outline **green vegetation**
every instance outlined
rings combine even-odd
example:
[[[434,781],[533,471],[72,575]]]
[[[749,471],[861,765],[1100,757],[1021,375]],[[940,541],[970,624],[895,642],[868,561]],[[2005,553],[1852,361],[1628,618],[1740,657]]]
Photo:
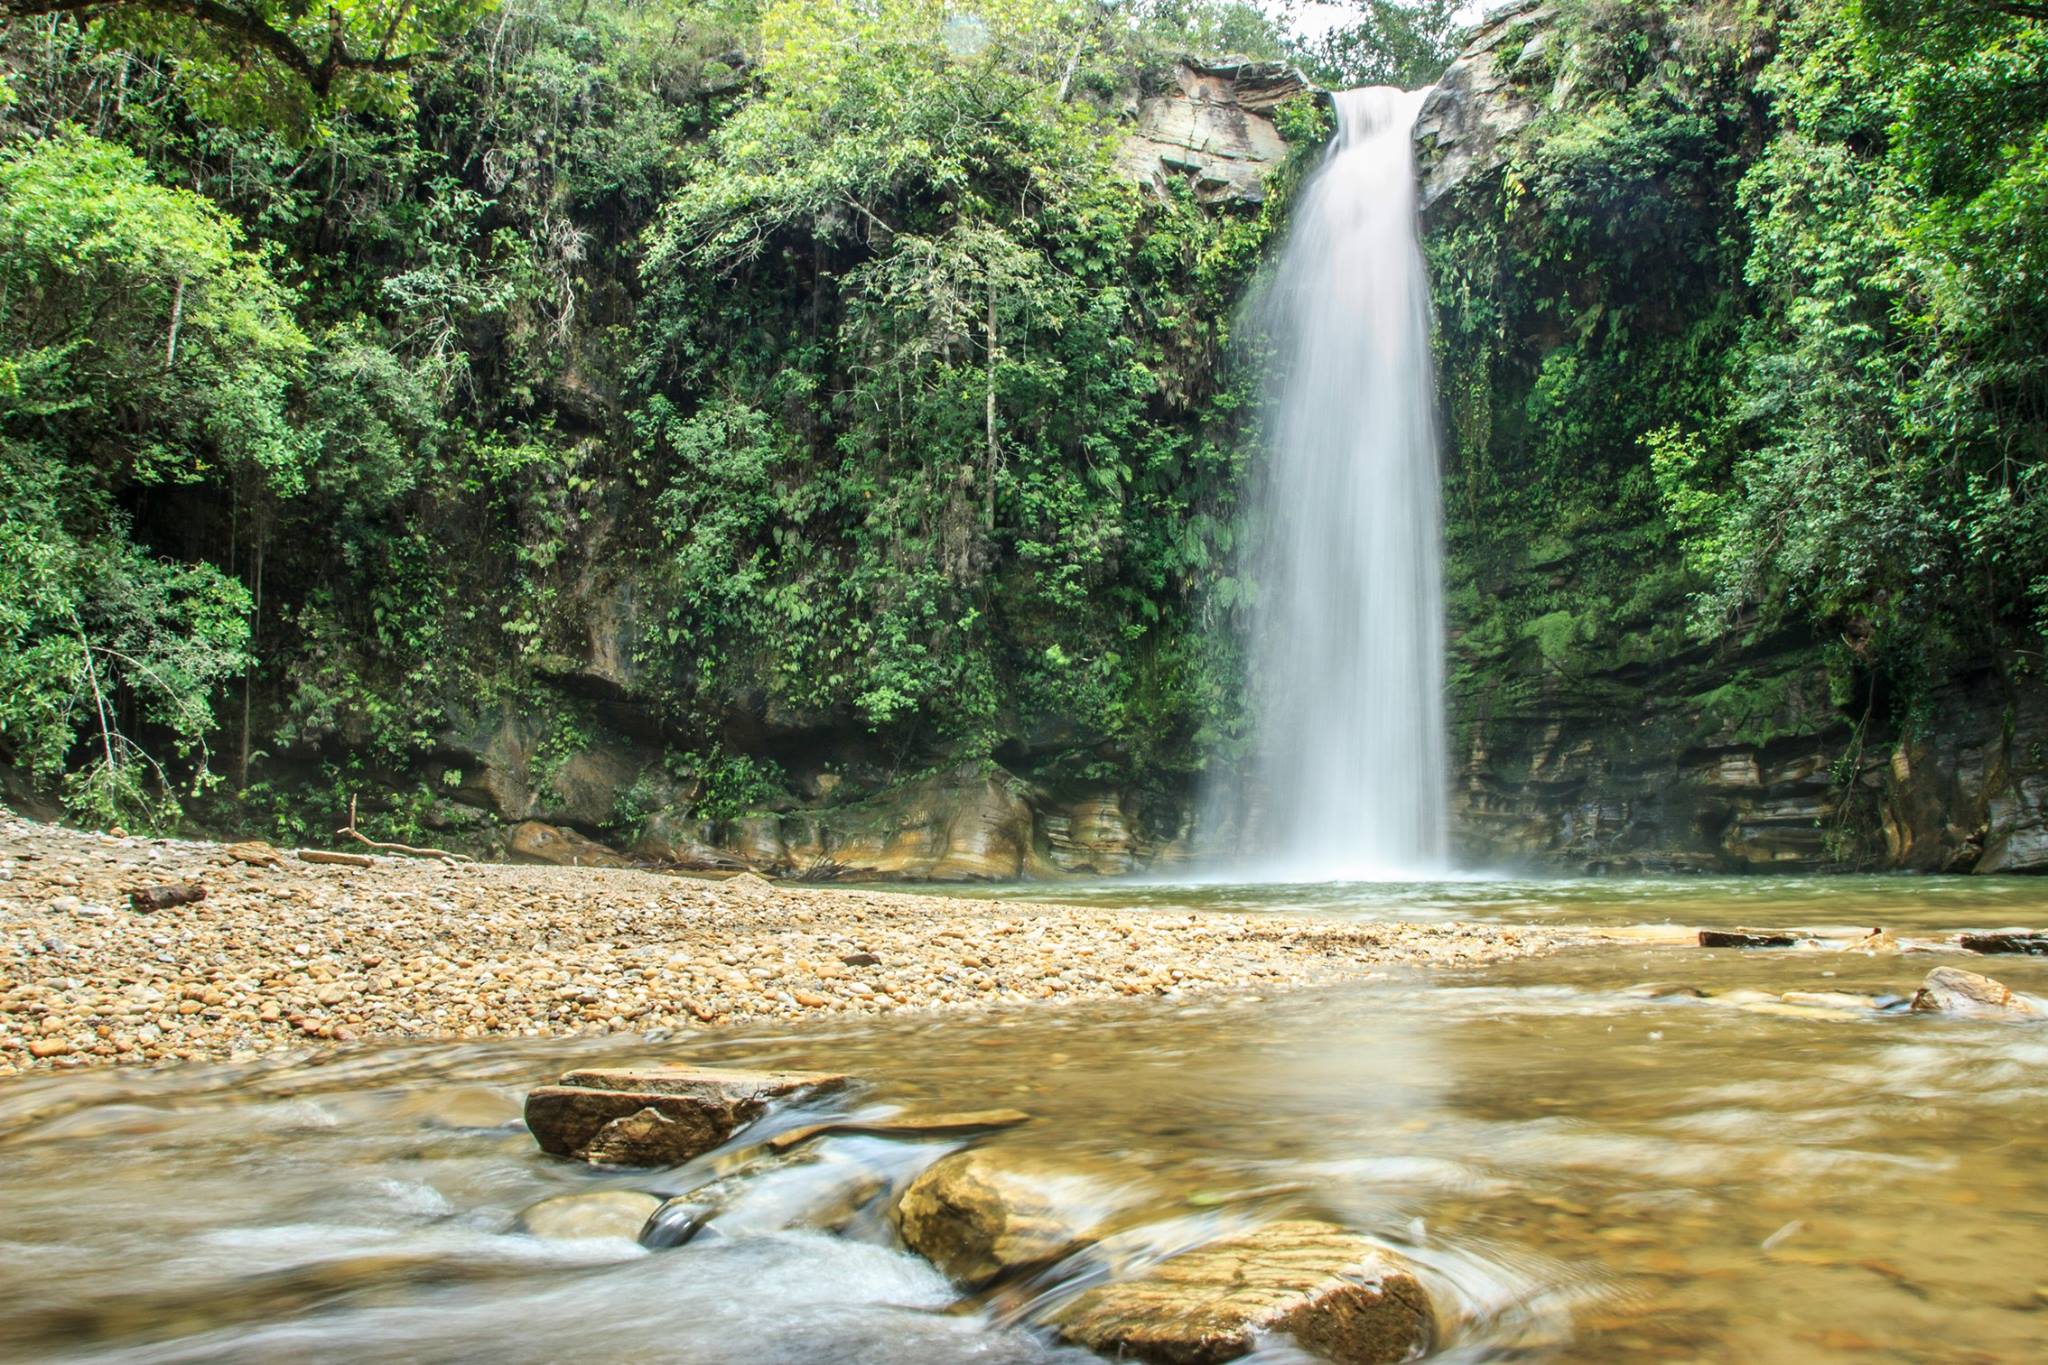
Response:
[[[1438,211],[1432,241],[1453,452],[1446,501],[1462,631],[1458,683],[1470,698],[1542,689],[1641,664],[1699,667],[1691,641],[1710,643],[1721,662],[1696,686],[1733,736],[1788,732],[1783,672],[1743,666],[1752,651],[1795,645],[1832,674],[1838,715],[1806,715],[1804,724],[1846,730],[1873,706],[1889,729],[1910,728],[1936,692],[1972,670],[2030,673],[2048,623],[2048,527],[2039,510],[2048,445],[2048,296],[2039,275],[2048,215],[2048,16],[2023,6],[1904,0],[1621,4],[1567,0],[1547,33],[1528,23],[1501,44],[1520,98],[1548,110],[1514,138],[1505,175]]]
[[[1143,188],[1114,163],[1129,115],[1188,49],[1294,59],[1330,83],[1431,80],[1456,48],[1455,4],[1359,0],[1352,25],[1302,45],[1261,6],[1189,0],[830,0],[290,5],[6,2],[0,69],[0,775],[88,820],[316,828],[355,790],[372,829],[460,827],[490,771],[512,774],[539,810],[587,753],[633,748],[613,809],[575,816],[623,832],[679,807],[704,818],[790,804],[827,772],[849,798],[920,771],[996,762],[1038,781],[1176,793],[1239,732],[1237,618],[1258,591],[1235,567],[1252,385],[1231,326],[1327,126],[1309,97],[1275,111],[1295,154],[1262,205],[1211,202],[1193,182]],[[2031,5],[1929,0],[1563,0],[1502,40],[1515,95],[1540,114],[1512,138],[1505,173],[1465,186],[1431,216],[1445,405],[1456,686],[1467,707],[1569,693],[1606,707],[1625,673],[1683,667],[1671,688],[1718,737],[1902,730],[1956,676],[2032,674],[2048,624],[2048,289],[2048,18]],[[1830,671],[1829,691],[1786,681],[1799,668]]]
[[[1278,222],[1286,184],[1265,211],[1146,191],[1112,165],[1123,105],[1197,37],[1278,38],[1256,9],[1005,0],[968,9],[935,4],[509,2],[496,8],[343,6],[318,18],[288,6],[8,8],[0,209],[5,561],[0,758],[84,819],[165,822],[183,805],[221,823],[292,822],[293,792],[319,806],[360,787],[390,829],[411,829],[480,762],[466,746],[508,711],[530,732],[511,771],[540,792],[631,703],[633,729],[679,757],[614,812],[623,826],[678,783],[711,815],[773,799],[790,746],[850,747],[868,781],[989,755],[1021,734],[1054,734],[1048,765],[1171,784],[1198,763],[1200,736],[1231,724],[1235,646],[1204,619],[1219,583],[1227,606],[1242,387],[1223,367],[1233,307]],[[1310,156],[1322,133],[1308,101],[1283,113]]]

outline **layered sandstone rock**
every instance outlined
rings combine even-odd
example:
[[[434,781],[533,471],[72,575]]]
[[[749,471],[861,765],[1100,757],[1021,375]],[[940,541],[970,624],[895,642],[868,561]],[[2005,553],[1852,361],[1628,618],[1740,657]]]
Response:
[[[1172,1365],[1210,1365],[1247,1355],[1261,1336],[1284,1333],[1307,1352],[1344,1365],[1379,1365],[1417,1358],[1433,1347],[1437,1327],[1428,1295],[1405,1262],[1392,1251],[1329,1223],[1302,1221],[1275,1224],[1166,1259],[1141,1275],[1094,1288],[1055,1312],[1051,1321],[1065,1339],[1106,1355]]]
[[[1140,100],[1134,129],[1124,140],[1117,153],[1118,166],[1134,180],[1160,188],[1178,178],[1192,183],[1198,200],[1258,203],[1264,199],[1267,174],[1287,156],[1288,147],[1273,119],[1273,110],[1287,99],[1308,93],[1311,88],[1295,69],[1278,63],[1226,59],[1211,62],[1189,57],[1175,65],[1172,87]]]
[[[842,1086],[848,1078],[833,1074],[737,1072],[681,1069],[653,1071],[582,1070],[569,1073],[557,1085],[541,1087],[528,1094],[525,1119],[542,1151],[604,1165],[659,1166],[679,1164],[718,1146],[766,1112],[772,1101],[799,1098]]]
[[[515,826],[508,836],[507,851],[513,861],[550,865],[612,868],[630,866],[632,860],[574,830],[555,827],[536,821],[528,821]]]

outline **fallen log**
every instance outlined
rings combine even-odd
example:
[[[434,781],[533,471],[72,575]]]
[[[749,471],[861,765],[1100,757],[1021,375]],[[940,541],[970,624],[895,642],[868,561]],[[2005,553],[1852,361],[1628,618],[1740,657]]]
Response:
[[[130,892],[130,904],[133,911],[150,912],[203,901],[208,893],[201,883],[179,882],[148,886]]]
[[[359,868],[370,868],[375,866],[375,858],[369,855],[317,850],[300,850],[298,854],[300,860],[308,863],[338,865]]]
[[[2013,955],[2048,956],[2048,932],[2028,931],[2004,931],[1978,934],[1967,933],[1960,935],[1960,945],[1965,951],[1987,955]]]

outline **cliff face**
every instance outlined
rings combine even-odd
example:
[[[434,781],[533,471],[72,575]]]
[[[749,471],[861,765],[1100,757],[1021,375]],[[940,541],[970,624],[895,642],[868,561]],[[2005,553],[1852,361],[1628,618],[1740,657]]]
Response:
[[[1663,7],[1667,20],[1533,0],[1486,23],[1425,105],[1417,129],[1427,237],[1438,295],[1448,447],[1445,499],[1452,597],[1455,812],[1465,855],[1474,861],[1580,870],[1804,871],[1861,867],[1988,873],[2047,869],[2048,711],[2040,689],[1985,668],[1957,675],[1906,710],[1859,660],[1856,640],[1818,639],[1795,624],[1743,621],[1723,634],[1694,628],[1694,583],[1655,491],[1650,449],[1660,431],[1716,396],[1710,389],[1748,311],[1737,187],[1772,118],[1755,85],[1777,39],[1772,25],[1711,4]],[[1641,60],[1618,64],[1611,53],[1633,46]]]
[[[1187,178],[1205,203],[1263,202],[1268,174],[1287,157],[1288,147],[1272,116],[1280,104],[1310,90],[1300,73],[1283,64],[1185,57],[1174,66],[1171,83],[1139,96],[1134,125],[1117,152],[1117,165],[1129,177],[1163,192],[1174,178]]]
[[[1588,6],[1530,0],[1484,25],[1423,108],[1416,130],[1426,233],[1438,295],[1447,453],[1444,495],[1451,593],[1454,816],[1462,855],[1474,864],[1570,871],[1813,871],[1866,867],[1990,873],[2048,868],[2048,700],[1990,668],[1960,673],[1904,714],[1842,642],[1781,621],[1714,634],[1694,628],[1693,581],[1654,487],[1646,438],[1704,401],[1747,310],[1737,186],[1769,128],[1756,79],[1773,54],[1774,30],[1711,5],[1674,7],[1683,22],[1588,21]],[[784,789],[707,802],[718,775],[673,772],[652,729],[637,665],[646,629],[631,573],[605,544],[606,517],[589,516],[589,543],[562,562],[544,704],[527,700],[443,733],[425,785],[445,793],[430,821],[527,856],[582,861],[608,856],[573,831],[608,835],[642,860],[782,873],[944,879],[1123,874],[1172,864],[1190,853],[1188,784],[1088,775],[1132,768],[1131,757],[1070,722],[1019,719],[996,758],[893,781],[893,759],[841,716],[797,714],[768,698],[724,715],[724,747],[778,763]],[[1119,172],[1164,197],[1183,187],[1218,212],[1258,204],[1288,149],[1272,115],[1304,86],[1281,67],[1185,60],[1128,98]],[[1615,69],[1615,50],[1639,52],[1633,67]],[[747,813],[697,817],[718,804]]]
[[[1129,874],[1186,856],[1191,790],[1185,774],[1159,770],[1077,716],[1012,699],[990,763],[944,751],[913,751],[840,709],[797,707],[767,686],[720,699],[698,744],[735,757],[717,765],[679,758],[677,736],[664,730],[657,670],[660,626],[623,477],[570,494],[558,522],[576,528],[574,542],[550,558],[529,688],[442,728],[421,765],[383,777],[385,785],[436,794],[418,818],[447,841],[535,860],[588,863],[622,856],[663,865],[756,869],[774,874],[944,880]],[[1104,107],[1122,117],[1114,174],[1143,188],[1163,213],[1189,198],[1211,221],[1256,224],[1273,175],[1291,155],[1279,111],[1310,88],[1293,69],[1277,64],[1187,57],[1146,71]],[[972,498],[939,538],[942,552],[970,569],[981,510]],[[1158,367],[1162,389],[1212,377],[1218,358],[1195,349]],[[327,753],[363,747],[344,720],[320,739]],[[274,766],[313,765],[323,753],[280,754]],[[1184,289],[1187,265],[1163,284]]]

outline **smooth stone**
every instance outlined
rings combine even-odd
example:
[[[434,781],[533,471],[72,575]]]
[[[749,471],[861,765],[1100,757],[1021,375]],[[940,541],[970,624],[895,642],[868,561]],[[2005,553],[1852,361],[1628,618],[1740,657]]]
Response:
[[[1744,1003],[1739,1008],[1746,1013],[1775,1017],[1843,1021],[1853,1021],[1863,1017],[1860,1013],[1848,1009],[1813,1006],[1776,1001]]]
[[[1329,1223],[1302,1221],[1276,1224],[1203,1246],[1159,1263],[1139,1275],[1092,1289],[1055,1311],[1048,1319],[1065,1340],[1114,1358],[1133,1358],[1163,1365],[1212,1365],[1247,1355],[1263,1335],[1285,1333],[1302,1349],[1341,1365],[1381,1365],[1418,1358],[1434,1346],[1437,1329],[1430,1298],[1405,1261],[1389,1249]]]
[[[2038,1017],[2048,1014],[2039,1002],[2015,993],[2002,983],[1984,976],[1955,968],[1939,967],[1931,971],[1914,997],[1911,1008],[1915,1011],[1978,1015],[1995,1014]]]
[[[658,1196],[634,1191],[610,1190],[554,1196],[528,1207],[518,1216],[518,1230],[532,1236],[549,1239],[615,1238],[636,1241],[653,1216],[664,1206]]]
[[[1090,1241],[1110,1206],[1106,1188],[1090,1178],[1025,1154],[978,1148],[949,1155],[920,1174],[900,1196],[892,1216],[905,1244],[959,1284],[973,1289],[1056,1261]]]

